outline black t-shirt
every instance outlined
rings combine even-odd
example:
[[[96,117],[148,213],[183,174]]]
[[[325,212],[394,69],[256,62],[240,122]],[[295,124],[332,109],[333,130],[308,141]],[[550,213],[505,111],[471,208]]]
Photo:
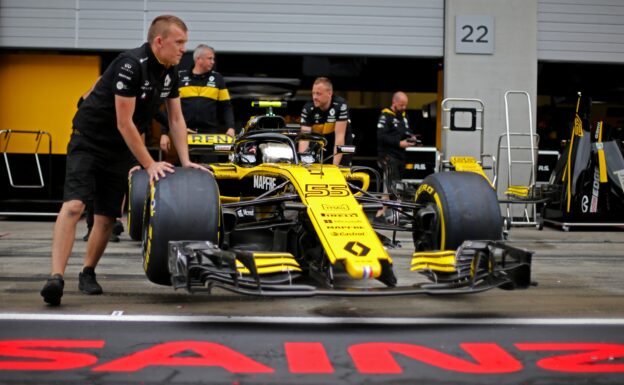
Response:
[[[333,154],[335,139],[335,123],[341,121],[347,121],[347,128],[345,134],[345,144],[352,144],[352,137],[351,128],[349,122],[349,109],[345,99],[338,96],[333,96],[328,110],[324,111],[319,108],[314,106],[313,102],[309,102],[304,105],[301,115],[301,125],[311,127],[313,133],[322,134],[327,140],[327,146],[325,149],[326,156]]]
[[[120,54],[106,70],[102,76],[97,82],[92,92],[81,105],[73,119],[73,125],[81,134],[93,140],[109,145],[126,145],[118,129],[115,108],[115,95],[136,98],[135,110],[133,114],[133,122],[142,133],[146,130],[158,108],[165,98],[178,98],[179,94],[176,86],[178,83],[177,66],[171,66],[167,68],[158,62],[147,42],[140,47]]]
[[[411,133],[405,111],[397,115],[391,108],[385,108],[382,111],[378,120],[377,129],[377,151],[379,156],[382,157],[388,155],[401,160],[405,159],[405,150],[400,147],[400,142],[410,136]]]

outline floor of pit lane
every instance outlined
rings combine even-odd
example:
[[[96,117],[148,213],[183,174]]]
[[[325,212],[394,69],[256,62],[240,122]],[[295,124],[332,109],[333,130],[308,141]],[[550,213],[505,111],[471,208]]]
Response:
[[[394,384],[411,383],[434,384],[621,384],[624,379],[622,367],[623,345],[624,319],[599,320],[595,319],[428,319],[280,318],[190,316],[186,317],[61,315],[31,315],[3,314],[0,318],[2,337],[0,341],[1,384],[184,384],[199,383],[222,384]]]
[[[524,291],[495,290],[475,295],[442,297],[422,296],[379,298],[309,298],[287,299],[245,297],[219,290],[210,295],[185,293],[149,283],[142,272],[139,246],[123,233],[121,243],[111,243],[98,268],[98,279],[106,292],[100,297],[87,296],[77,292],[77,279],[85,244],[78,238],[67,270],[65,294],[61,308],[45,307],[38,293],[48,272],[52,222],[0,221],[0,384],[26,384],[216,383],[340,383],[515,384],[519,383],[624,384],[622,360],[624,347],[624,319],[622,274],[624,270],[624,232],[618,229],[562,232],[556,229],[513,228],[510,235],[510,244],[535,251],[532,277],[539,285]],[[410,235],[399,237],[403,247],[390,250],[400,281],[409,281]]]

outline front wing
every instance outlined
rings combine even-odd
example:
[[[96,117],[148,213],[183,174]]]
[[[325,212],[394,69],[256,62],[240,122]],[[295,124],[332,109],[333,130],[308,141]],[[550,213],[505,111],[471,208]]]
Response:
[[[307,283],[297,283],[302,281],[303,269],[290,253],[253,252],[238,250],[222,250],[209,241],[176,241],[169,244],[169,269],[172,275],[172,283],[175,289],[185,289],[189,292],[204,291],[210,293],[213,288],[220,288],[244,295],[278,297],[343,296],[389,296],[427,294],[458,294],[477,293],[496,288],[510,290],[528,288],[531,284],[530,271],[532,252],[512,247],[497,241],[466,241],[454,254],[425,252],[415,253],[412,262],[412,269],[425,275],[432,282],[418,283],[408,286],[386,287],[328,287]],[[435,266],[439,261],[451,266],[441,270]]]

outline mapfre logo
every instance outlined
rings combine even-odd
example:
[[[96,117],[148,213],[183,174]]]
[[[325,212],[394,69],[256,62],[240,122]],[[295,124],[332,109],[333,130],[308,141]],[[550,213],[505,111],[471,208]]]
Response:
[[[271,177],[258,175],[254,175],[253,178],[253,187],[259,189],[266,190],[270,190],[275,188],[277,179],[275,177]]]
[[[345,211],[349,210],[349,206],[346,204],[323,204],[322,207],[324,210],[329,211]]]

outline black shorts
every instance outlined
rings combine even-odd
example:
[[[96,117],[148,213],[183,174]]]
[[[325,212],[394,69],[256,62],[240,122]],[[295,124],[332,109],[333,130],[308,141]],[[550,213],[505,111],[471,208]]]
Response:
[[[75,130],[68,145],[63,201],[79,200],[86,204],[93,200],[94,214],[116,218],[121,216],[121,207],[128,183],[128,173],[133,161],[130,150],[126,147],[102,145],[82,135]]]
[[[394,183],[402,179],[403,171],[405,167],[405,161],[400,159],[395,158],[388,155],[382,155],[378,162],[379,166],[382,167],[384,184],[383,189],[384,193],[394,192]]]

